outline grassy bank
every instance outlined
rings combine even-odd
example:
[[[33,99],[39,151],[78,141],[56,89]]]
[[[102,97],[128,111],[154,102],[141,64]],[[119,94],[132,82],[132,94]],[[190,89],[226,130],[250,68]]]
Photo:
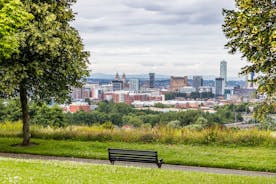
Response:
[[[220,183],[234,183],[271,184],[276,182],[276,178],[256,177],[225,175],[210,174],[190,172],[174,171],[154,169],[138,168],[130,167],[108,166],[92,165],[80,163],[53,161],[21,160],[0,158],[0,171],[1,169],[0,181],[4,183],[18,183],[25,184],[51,183],[99,183],[97,184],[106,183],[118,184],[121,183],[143,183],[155,184],[165,183],[177,184],[179,183],[194,184],[205,183],[203,184]]]
[[[189,165],[196,166],[215,167],[263,171],[269,171],[276,172],[276,161],[275,157],[276,153],[276,147],[244,147],[240,146],[230,147],[223,146],[189,145],[183,145],[177,144],[177,145],[149,143],[145,144],[139,143],[115,142],[98,142],[63,140],[52,140],[32,139],[32,141],[40,145],[25,148],[19,147],[12,147],[11,145],[22,142],[20,138],[0,138],[0,152],[26,153],[33,154],[50,155],[72,157],[90,158],[99,159],[107,159],[107,147],[117,148],[151,150],[157,150],[161,158],[163,158],[166,163],[171,164]]]
[[[240,130],[234,129],[229,129],[218,127],[209,128],[201,130],[193,130],[186,128],[179,128],[177,129],[159,126],[160,127],[149,128],[125,129],[113,128],[101,126],[70,126],[62,128],[43,127],[35,125],[31,126],[31,133],[33,138],[49,139],[62,140],[66,139],[86,141],[100,141],[104,142],[108,141],[136,143],[136,142],[145,143],[179,144],[189,144],[212,145],[225,145],[248,146],[269,146],[276,147],[276,137],[275,132],[265,131],[261,131],[257,129]],[[21,135],[22,123],[19,122],[15,123],[0,123],[0,136],[5,137],[18,137]]]

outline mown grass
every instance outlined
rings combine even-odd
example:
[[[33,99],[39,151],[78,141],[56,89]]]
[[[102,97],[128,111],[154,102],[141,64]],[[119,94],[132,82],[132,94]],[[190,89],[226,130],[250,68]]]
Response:
[[[85,158],[102,159],[107,159],[107,147],[118,148],[132,149],[145,150],[157,150],[160,158],[163,158],[166,163],[171,164],[188,165],[195,166],[214,167],[261,171],[269,171],[276,172],[276,147],[243,147],[239,146],[231,147],[224,146],[190,145],[184,145],[178,144],[174,145],[166,144],[149,143],[145,144],[141,143],[113,142],[98,142],[63,140],[52,140],[32,139],[32,141],[39,144],[39,145],[31,147],[12,147],[11,145],[22,142],[20,138],[0,138],[0,152],[24,153],[33,154],[48,155]]]
[[[109,141],[134,143],[138,142],[143,143],[152,143],[175,144],[190,144],[213,145],[226,145],[251,146],[269,146],[276,147],[276,135],[269,131],[261,131],[257,129],[240,130],[217,127],[209,128],[201,130],[192,130],[187,128],[175,129],[166,127],[142,128],[128,130],[116,128],[114,129],[108,129],[101,126],[71,126],[60,128],[44,127],[33,125],[31,128],[31,133],[33,138],[51,139],[62,140],[66,139],[88,141],[100,141],[104,142]],[[18,122],[14,123],[0,123],[0,136],[5,137],[17,137],[21,136],[21,131],[22,123]]]
[[[276,177],[260,177],[228,175],[208,174],[204,173],[188,172],[143,168],[127,167],[117,166],[95,165],[81,163],[54,161],[21,160],[0,158],[0,169],[1,173],[0,178],[1,183],[13,183],[30,184],[34,183],[37,184],[41,183],[45,184],[56,183],[54,184],[74,183],[78,184],[85,183],[91,183],[104,184],[108,183],[117,184],[121,183],[124,184],[129,183],[133,184],[137,183],[160,184],[160,183],[177,184],[181,183],[190,184],[198,184],[203,183],[205,184],[222,183],[226,184],[231,183],[271,184],[276,183]]]

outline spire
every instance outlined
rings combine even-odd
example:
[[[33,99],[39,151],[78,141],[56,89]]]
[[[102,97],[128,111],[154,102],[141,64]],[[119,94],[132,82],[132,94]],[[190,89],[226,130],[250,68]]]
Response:
[[[122,80],[125,84],[126,80],[126,76],[124,72],[122,76]]]
[[[115,76],[115,80],[120,80],[120,78],[118,72],[117,72]]]

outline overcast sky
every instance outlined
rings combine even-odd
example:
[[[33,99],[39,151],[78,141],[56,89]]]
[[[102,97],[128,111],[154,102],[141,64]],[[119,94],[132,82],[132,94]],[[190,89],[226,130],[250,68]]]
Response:
[[[91,52],[90,60],[92,64],[91,68],[94,73],[107,73],[112,74],[116,72],[130,74],[138,74],[152,72],[159,74],[174,75],[184,76],[185,75],[219,75],[219,64],[222,59],[228,61],[228,76],[236,77],[241,69],[246,63],[240,59],[239,55],[230,55],[224,47],[224,45],[227,41],[222,32],[221,26],[223,22],[222,8],[234,9],[234,0],[78,0],[73,9],[77,13],[76,18],[73,24],[79,31],[87,49]]]

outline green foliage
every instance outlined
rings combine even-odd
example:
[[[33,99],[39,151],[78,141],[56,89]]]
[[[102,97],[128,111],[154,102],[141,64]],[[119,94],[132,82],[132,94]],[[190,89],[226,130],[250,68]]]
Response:
[[[266,102],[261,104],[262,106],[261,110],[256,112],[256,117],[260,120],[265,119],[266,114],[276,109],[276,74],[276,28],[275,24],[276,8],[276,4],[275,0],[236,0],[236,10],[222,10],[225,17],[225,22],[223,26],[223,30],[226,36],[229,40],[226,46],[230,51],[230,53],[235,53],[238,51],[242,53],[242,57],[246,58],[251,63],[243,68],[241,74],[248,74],[252,72],[259,74],[254,82],[255,82],[259,85],[258,90],[259,94],[267,95]]]
[[[56,127],[61,127],[66,126],[66,122],[64,113],[63,113],[62,109],[57,106],[49,107],[45,104],[40,107],[37,106],[36,108],[37,108],[31,120],[31,123],[41,125],[45,127],[47,126]]]
[[[105,129],[110,129],[110,130],[114,129],[114,124],[111,122],[106,122],[101,126]]]
[[[124,115],[134,112],[134,111],[133,107],[124,103],[116,103],[116,104],[112,102],[104,101],[99,103],[98,104],[97,111],[105,113],[115,113]]]
[[[128,115],[129,116],[124,116],[123,119],[123,124],[128,125],[133,125],[135,127],[141,127],[143,123],[143,122],[139,117]]]
[[[267,130],[276,131],[276,119],[269,116],[268,116],[265,121],[264,121],[261,123],[260,124],[258,127],[262,130]]]
[[[31,123],[40,125],[45,126],[60,127],[65,126],[67,125],[67,121],[63,112],[62,109],[57,106],[50,107],[43,103],[40,107],[38,104],[32,103],[30,107],[30,109]],[[12,99],[10,100],[0,100],[0,121],[4,122],[9,121],[13,122],[17,121],[22,120],[22,115],[20,105],[21,107],[19,100],[17,99]]]
[[[22,34],[20,30],[26,26],[28,22],[29,21],[33,18],[32,14],[28,13],[24,6],[23,5],[20,1],[21,0],[0,0],[0,63],[4,61],[5,59],[10,58],[12,54],[20,52],[19,51],[20,42],[23,38],[25,34]]]
[[[15,100],[11,100],[7,102],[5,110],[6,110],[5,114],[6,114],[5,120],[10,121],[16,121],[20,120],[22,116],[21,112],[20,103],[17,99],[13,99]]]
[[[202,117],[198,117],[195,123],[196,124],[200,125],[204,127],[206,127],[208,124],[208,120],[201,116]]]
[[[197,121],[193,124],[186,126],[187,128],[195,130],[201,130],[207,127],[208,125],[208,120],[201,116],[200,116],[195,120]]]
[[[120,114],[116,113],[110,113],[109,115],[109,119],[114,125],[121,126],[123,125],[123,118],[121,117],[124,117]]]
[[[236,107],[232,109],[235,110],[237,112],[242,112],[249,113],[250,112],[249,105],[248,103],[243,103],[239,105],[234,106]]]
[[[109,121],[108,115],[105,113],[96,111],[88,112],[88,113],[83,111],[79,111],[79,112],[73,114],[69,113],[66,114],[66,118],[69,124],[73,125],[88,125],[90,126],[94,124],[102,124],[108,121]]]
[[[43,102],[53,100],[57,102],[63,102],[67,99],[72,87],[79,87],[83,85],[83,77],[88,75],[87,65],[89,53],[84,51],[84,46],[77,30],[73,28],[70,24],[74,17],[71,7],[75,1],[68,0],[56,1],[50,1],[38,0],[36,1],[22,0],[22,9],[18,11],[25,10],[32,15],[31,19],[28,24],[24,23],[22,27],[13,27],[20,32],[20,40],[13,45],[18,46],[17,52],[12,52],[11,56],[0,60],[0,70],[1,76],[6,76],[0,78],[0,94],[6,96],[15,96],[19,94],[22,108],[23,130],[23,145],[28,145],[30,141],[28,105],[28,98],[38,102]],[[12,5],[9,17],[17,17],[18,13]],[[24,15],[20,14],[19,22]],[[0,49],[5,48],[6,42]],[[2,0],[2,4],[6,2]],[[21,8],[21,4],[17,6]],[[29,14],[25,13],[26,17]],[[6,16],[4,11],[4,18]]]
[[[171,108],[173,106],[163,104],[161,103],[158,103],[154,104],[154,107],[159,108]]]
[[[241,105],[236,106],[232,104],[231,105],[227,105],[219,107],[216,107],[217,113],[220,117],[218,118],[222,119],[220,121],[224,123],[230,123],[235,121],[243,121],[243,119],[241,115],[241,112],[247,112],[247,108],[243,104]]]
[[[19,89],[24,87],[28,92],[28,97],[38,101],[51,100],[52,98],[57,102],[65,100],[72,86],[80,86],[82,83],[81,78],[88,74],[86,68],[88,53],[83,51],[84,47],[77,31],[71,27],[70,22],[75,17],[70,7],[72,2],[67,0],[62,3],[58,3],[54,1],[42,1],[22,1],[28,12],[32,13],[33,19],[20,31],[24,36],[22,41],[20,44],[19,53],[14,53],[10,59],[3,60],[0,64],[0,71],[4,77],[0,79],[0,91],[10,95],[16,93]]]
[[[114,105],[114,103],[111,103],[107,101],[103,101],[103,102],[98,103],[97,111],[105,113],[111,113]]]
[[[139,116],[142,120],[144,123],[148,123],[152,125],[153,126],[159,123],[160,121],[160,115],[156,114],[148,114],[144,115],[141,115]]]
[[[16,121],[20,120],[22,116],[21,112],[20,103],[18,100],[19,99],[6,100],[2,100],[1,98],[0,103],[0,121]]]
[[[42,103],[42,109],[37,103],[31,103],[29,111],[31,119],[34,118],[31,122],[39,125],[47,126],[47,123],[57,126],[76,125],[87,125],[91,126],[97,124],[102,124],[106,122],[111,122],[115,125],[120,127],[125,124],[141,127],[140,126],[147,123],[153,127],[159,124],[167,124],[175,121],[179,121],[181,127],[189,125],[196,124],[199,117],[206,119],[208,126],[216,124],[232,123],[236,120],[241,122],[243,119],[240,113],[245,113],[248,109],[248,104],[234,105],[228,105],[220,107],[216,107],[217,113],[211,113],[199,111],[193,111],[171,112],[163,113],[151,111],[144,111],[136,110],[131,106],[124,104],[117,104],[105,102],[101,102],[97,110],[89,112],[80,111],[76,113],[62,113],[60,108],[54,107],[51,108]],[[20,104],[17,98],[12,100],[0,100],[0,121],[16,121],[21,120]]]
[[[177,120],[173,121],[170,121],[166,126],[169,128],[175,128],[173,129],[181,128],[181,122]]]
[[[166,124],[172,121],[180,121],[182,127],[184,126],[196,123],[197,118],[200,117],[207,119],[208,125],[217,124],[230,123],[235,121],[235,118],[237,118],[237,121],[242,121],[241,113],[248,109],[248,104],[243,104],[235,106],[233,105],[217,108],[218,112],[213,114],[207,112],[207,113],[200,111],[194,111],[172,112],[162,113],[150,111],[140,111],[136,110],[132,107],[125,104],[116,104],[108,102],[100,102],[96,112],[104,113],[108,115],[108,121],[111,121],[114,125],[122,126],[122,124],[127,124],[131,125],[131,123],[127,122],[130,119],[129,116],[137,117],[136,120],[139,119],[144,123],[149,123],[153,126],[160,123]],[[73,120],[71,124],[74,124]]]

